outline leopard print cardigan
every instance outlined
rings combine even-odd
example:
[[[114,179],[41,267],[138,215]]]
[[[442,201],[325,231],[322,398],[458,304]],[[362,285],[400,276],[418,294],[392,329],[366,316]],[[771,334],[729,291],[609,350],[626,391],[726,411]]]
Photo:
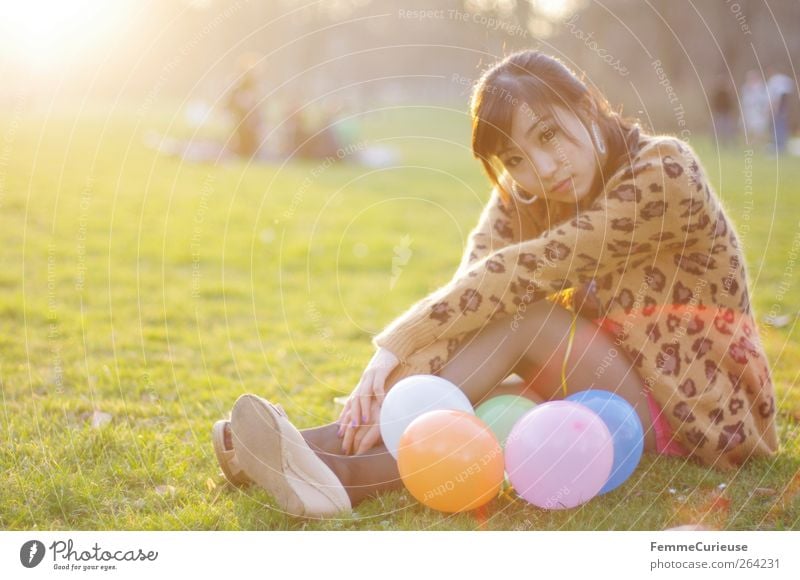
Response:
[[[497,319],[507,317],[510,325],[528,303],[590,286],[597,313],[630,360],[672,427],[675,440],[705,465],[730,469],[752,456],[773,454],[777,449],[776,408],[770,368],[759,337],[749,299],[748,278],[739,239],[691,146],[675,137],[643,136],[637,154],[611,177],[586,208],[537,201],[529,205],[502,202],[496,188],[470,236],[461,264],[452,280],[418,302],[373,338],[373,345],[391,350],[402,361],[391,380],[414,374],[437,374],[468,334]]]

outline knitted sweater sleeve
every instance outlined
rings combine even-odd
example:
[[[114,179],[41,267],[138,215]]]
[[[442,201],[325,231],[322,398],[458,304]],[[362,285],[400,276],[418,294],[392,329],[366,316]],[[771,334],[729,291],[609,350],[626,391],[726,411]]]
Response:
[[[691,150],[675,138],[656,140],[643,149],[630,165],[610,178],[603,192],[589,209],[572,219],[531,239],[521,241],[489,253],[472,263],[446,284],[418,302],[374,337],[373,344],[390,350],[401,360],[434,341],[449,338],[479,328],[496,317],[513,313],[521,302],[531,302],[613,271],[624,271],[633,262],[659,251],[660,241],[668,238],[670,247],[685,249],[697,240],[686,237],[694,230],[684,223],[693,219],[693,203],[702,193],[702,185],[692,181],[690,168],[695,165]]]
[[[468,270],[471,265],[499,249],[521,240],[521,226],[519,214],[513,208],[502,201],[498,190],[496,186],[492,191],[489,201],[484,207],[477,224],[470,232],[460,264],[455,274],[456,279]]]

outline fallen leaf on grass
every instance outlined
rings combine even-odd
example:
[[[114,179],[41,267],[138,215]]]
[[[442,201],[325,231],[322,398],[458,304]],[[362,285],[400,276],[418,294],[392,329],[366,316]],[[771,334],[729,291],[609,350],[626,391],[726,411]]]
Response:
[[[477,524],[477,529],[486,531],[487,527],[488,511],[487,505],[483,505],[473,510],[473,516]]]
[[[710,529],[725,529],[729,515],[731,501],[727,492],[727,486],[721,485],[711,489],[699,489],[692,491],[687,497],[679,496],[675,501],[673,520],[686,523],[676,527],[691,526],[698,526]]]
[[[798,470],[780,494],[768,511],[765,518],[773,522],[779,517],[783,515],[786,509],[800,492],[800,470]]]
[[[175,495],[176,491],[175,487],[170,485],[160,485],[155,487],[155,490],[159,495],[172,497]]]

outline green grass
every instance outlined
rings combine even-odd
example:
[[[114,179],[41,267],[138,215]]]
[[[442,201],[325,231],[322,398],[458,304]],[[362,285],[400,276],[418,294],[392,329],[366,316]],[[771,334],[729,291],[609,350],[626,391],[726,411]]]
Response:
[[[782,451],[775,459],[755,461],[734,474],[710,471],[684,460],[646,457],[637,473],[620,489],[569,512],[546,512],[500,497],[481,512],[451,516],[427,510],[404,492],[389,493],[359,505],[351,519],[304,523],[278,514],[267,492],[230,488],[219,475],[210,441],[210,428],[243,392],[254,392],[282,403],[298,426],[309,427],[336,419],[338,409],[332,399],[351,391],[371,354],[370,335],[429,291],[448,281],[459,261],[463,241],[489,194],[486,182],[468,151],[468,123],[462,113],[420,108],[365,116],[363,137],[400,150],[401,167],[372,171],[339,162],[326,168],[310,162],[292,162],[285,166],[183,165],[146,150],[140,142],[146,128],[134,114],[92,112],[76,117],[68,112],[0,118],[0,390],[3,395],[0,524],[3,529],[654,529],[695,521],[707,511],[707,523],[730,529],[797,529],[800,513],[799,395],[793,387],[800,347],[793,328],[761,329],[777,383]],[[755,155],[752,192],[746,191],[741,150],[718,155],[700,139],[695,144],[733,219],[742,227],[757,312],[800,310],[791,246],[800,213],[800,166]],[[390,287],[393,250],[407,234],[413,255],[394,285]],[[111,423],[93,429],[89,420],[94,409],[112,415]],[[171,119],[167,113],[149,124],[165,131]],[[723,501],[714,501],[714,489],[726,483]]]

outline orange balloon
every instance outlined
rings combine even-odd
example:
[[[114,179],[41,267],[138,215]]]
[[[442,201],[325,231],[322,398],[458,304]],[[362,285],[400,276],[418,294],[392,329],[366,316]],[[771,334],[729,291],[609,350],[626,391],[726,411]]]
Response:
[[[406,429],[400,439],[398,450],[398,468],[405,486],[416,499],[428,507],[444,512],[460,512],[475,509],[487,503],[497,496],[504,480],[504,464],[502,448],[496,437],[488,426],[476,416],[461,411],[447,410],[438,410],[425,413],[414,420]]]

